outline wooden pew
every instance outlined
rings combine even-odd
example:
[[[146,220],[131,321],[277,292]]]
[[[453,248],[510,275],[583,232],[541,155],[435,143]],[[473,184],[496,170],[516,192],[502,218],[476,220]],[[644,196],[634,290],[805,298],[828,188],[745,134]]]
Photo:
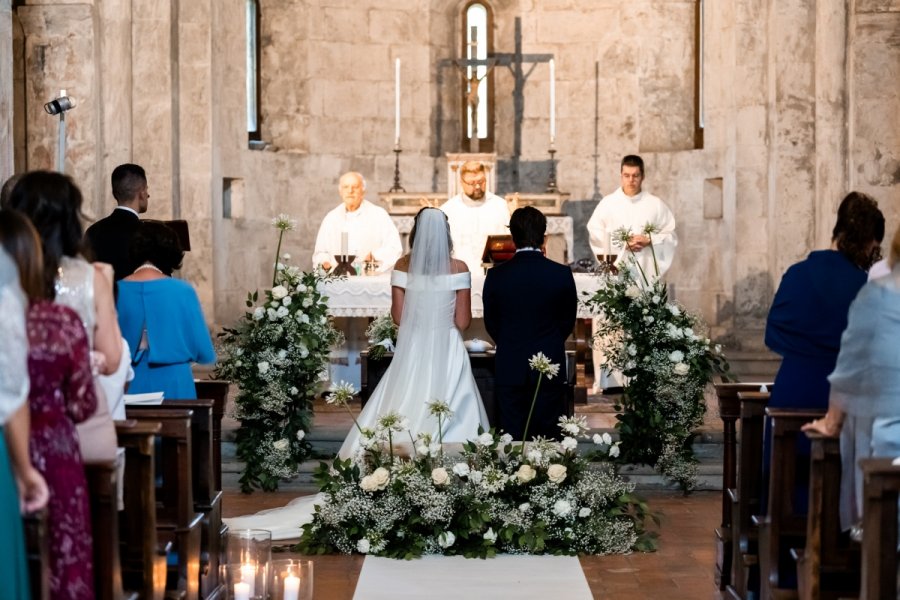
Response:
[[[31,591],[33,600],[49,600],[50,596],[49,585],[49,538],[46,508],[23,516],[23,523]]]
[[[157,541],[155,466],[155,440],[162,427],[158,422],[139,422],[135,420],[116,421],[117,443],[126,451],[124,497],[124,509],[120,518],[120,548],[123,583],[125,588],[138,591],[141,598],[148,600],[161,600],[165,595],[167,545],[159,545]]]
[[[718,403],[719,415],[723,422],[723,439],[724,453],[723,460],[722,515],[721,525],[715,530],[717,555],[716,561],[715,580],[719,590],[725,590],[731,579],[733,549],[732,544],[732,502],[729,491],[736,488],[737,476],[737,445],[736,422],[740,415],[740,403],[737,392],[757,392],[764,385],[771,389],[772,383],[721,383],[715,384]]]
[[[808,487],[808,463],[801,464],[797,451],[797,440],[802,435],[801,426],[824,415],[824,410],[799,410],[771,408],[765,409],[771,424],[772,444],[768,492],[768,510],[766,515],[754,517],[759,529],[759,554],[761,599],[766,600],[771,599],[798,598],[798,592],[789,582],[796,573],[795,565],[790,556],[791,549],[805,545],[807,513],[794,505],[794,491],[799,486]]]
[[[177,569],[169,572],[168,591],[191,600],[199,599],[199,569],[202,514],[195,511],[193,497],[193,478],[191,432],[192,411],[187,409],[128,406],[125,415],[130,419],[157,422],[161,423],[160,437],[160,467],[157,473],[163,481],[157,487],[157,534],[162,543],[172,542],[178,559]]]
[[[212,400],[214,403],[212,429],[213,460],[215,481],[214,490],[222,490],[221,469],[221,455],[222,431],[221,425],[226,409],[230,382],[222,380],[195,380],[198,398]]]
[[[743,599],[757,593],[759,588],[758,545],[758,530],[751,517],[760,511],[763,482],[763,439],[766,407],[770,397],[769,392],[749,391],[737,391],[735,395],[739,404],[740,444],[737,462],[738,466],[735,485],[727,491],[730,504],[732,556],[731,582],[726,586],[727,597]]]
[[[91,515],[95,596],[96,600],[121,600],[126,597],[123,591],[119,547],[119,517],[117,492],[118,474],[117,464],[114,460],[107,462],[89,462],[84,465],[90,503]],[[136,598],[138,594],[129,594],[127,598]]]
[[[864,484],[861,600],[894,600],[897,596],[898,554],[897,550],[898,536],[898,494],[900,494],[900,466],[892,464],[891,458],[870,458],[860,460]]]
[[[215,401],[203,399],[166,400],[153,409],[188,409],[192,411],[191,430],[192,458],[192,486],[195,511],[203,514],[201,533],[200,593],[202,598],[216,597],[224,592],[219,576],[219,569],[222,562],[221,558],[224,551],[224,533],[226,529],[222,522],[222,491],[216,487],[216,473],[221,473],[221,464],[216,464],[213,449],[214,422],[221,423],[220,417],[216,418]],[[139,411],[142,407],[134,407]]]
[[[859,595],[860,557],[858,545],[851,542],[848,536],[841,531],[839,510],[841,478],[840,438],[827,437],[808,431],[807,436],[811,441],[809,497],[805,548],[792,552],[797,560],[798,580],[798,591],[801,598],[813,600],[842,598]]]

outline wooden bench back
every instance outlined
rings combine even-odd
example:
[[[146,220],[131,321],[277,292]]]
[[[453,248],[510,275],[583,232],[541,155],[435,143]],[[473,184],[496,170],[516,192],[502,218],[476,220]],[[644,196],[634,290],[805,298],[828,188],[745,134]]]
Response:
[[[93,545],[93,557],[95,596],[97,600],[119,600],[123,597],[122,580],[119,551],[118,502],[117,484],[118,480],[118,470],[116,461],[108,462],[89,462],[84,464],[90,504]]]
[[[221,470],[222,461],[221,456],[222,430],[221,424],[225,414],[230,382],[221,380],[195,380],[198,398],[212,400],[214,404],[213,410],[212,435],[213,460],[215,484],[213,489],[222,491]]]
[[[32,600],[49,600],[50,596],[49,583],[49,537],[46,508],[23,516],[23,524]]]
[[[890,458],[869,458],[860,460],[864,483],[863,518],[862,572],[861,600],[894,600],[897,596],[898,548],[898,495],[900,495],[900,465],[893,465]]]

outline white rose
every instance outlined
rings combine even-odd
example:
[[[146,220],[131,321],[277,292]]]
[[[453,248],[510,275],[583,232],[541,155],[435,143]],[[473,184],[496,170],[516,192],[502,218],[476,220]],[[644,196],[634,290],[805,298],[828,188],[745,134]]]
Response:
[[[655,304],[657,304],[661,301],[661,297],[658,295],[654,295],[652,298],[652,302]]]
[[[517,480],[521,484],[527,483],[536,477],[536,472],[534,468],[526,464],[522,464],[519,468],[516,473]]]
[[[579,510],[578,516],[581,518],[589,517],[592,512],[592,510],[588,507],[584,507]]]
[[[494,529],[490,528],[483,534],[483,539],[491,543],[495,542],[497,538],[497,534],[492,530]]]
[[[471,470],[469,474],[469,480],[476,485],[481,483],[483,476],[483,472],[476,470]]]
[[[360,480],[359,487],[364,491],[368,492],[372,492],[377,491],[378,487],[372,475],[366,475]]]
[[[513,441],[513,439],[511,435],[507,433],[502,434],[499,439],[500,445],[505,446],[509,444]]]
[[[260,306],[255,309],[253,315],[253,319],[257,321],[263,319],[266,313],[266,311],[264,307]]]
[[[470,466],[466,463],[456,463],[453,467],[453,472],[457,475],[461,477],[465,477],[469,475],[470,471]]]
[[[627,348],[627,351],[630,356],[635,356],[637,353],[637,349],[635,345],[633,344],[629,344]]]
[[[602,433],[602,439],[604,444],[610,445],[612,443],[612,439],[611,435],[607,432]]]
[[[645,324],[652,324],[655,320],[656,319],[652,316],[648,316],[644,317]]]
[[[576,439],[572,437],[567,436],[562,440],[561,445],[564,450],[569,451],[573,450],[577,447],[578,443]]]
[[[449,531],[446,531],[441,533],[438,537],[438,541],[439,545],[443,548],[447,548],[453,545],[455,541],[455,534]]]
[[[617,443],[609,448],[609,455],[611,458],[615,458],[619,456],[620,454],[619,443]]]
[[[567,471],[567,469],[564,465],[558,464],[553,464],[548,467],[547,472],[548,478],[552,483],[558,484],[565,480]]]
[[[290,394],[293,395],[297,395],[299,391],[295,386],[292,386],[290,389]]]
[[[431,476],[434,484],[438,486],[442,486],[446,484],[449,480],[449,474],[445,468],[440,467],[432,470]]]
[[[560,517],[564,517],[568,515],[572,509],[571,505],[568,501],[564,500],[557,500],[552,509],[553,513]]]
[[[303,430],[298,430],[296,436],[298,441],[302,441],[305,437],[305,431]]]
[[[476,441],[479,445],[484,446],[488,446],[492,444],[494,440],[493,435],[488,432],[484,432],[477,437]]]
[[[300,293],[305,293],[308,288],[303,284],[301,283],[296,286],[296,291]]]
[[[275,310],[269,307],[266,311],[268,319],[271,321],[273,321],[277,319],[277,314]]]
[[[680,362],[673,366],[674,373],[678,375],[687,375],[690,369],[686,363]]]
[[[357,543],[357,551],[363,554],[367,554],[370,549],[370,541],[365,538],[361,538]]]
[[[633,285],[627,288],[625,292],[626,296],[632,299],[637,299],[640,295],[640,289]]]
[[[288,448],[289,444],[288,439],[279,439],[273,443],[273,448],[277,450],[284,450]]]
[[[378,490],[384,489],[387,485],[390,479],[390,474],[388,470],[383,467],[378,467],[371,475],[376,485]]]
[[[262,361],[257,364],[257,367],[260,374],[264,375],[268,372],[270,368],[270,364],[266,361]]]
[[[288,291],[283,285],[278,285],[273,288],[271,293],[273,298],[277,300],[281,300],[283,298],[288,295]]]
[[[687,327],[683,329],[684,335],[686,337],[694,337],[695,335],[693,329],[689,327]]]
[[[684,353],[678,350],[674,350],[676,351],[671,352],[668,357],[671,362],[677,363],[682,361],[684,357]]]
[[[277,310],[276,313],[279,318],[283,318],[289,314],[289,310],[284,306],[280,306]]]
[[[307,308],[311,306],[313,301],[310,297],[305,297],[302,302],[302,307]]]
[[[519,505],[518,509],[521,513],[525,513],[529,511],[531,507],[530,503],[526,502]]]
[[[282,303],[284,307],[288,306],[292,303],[292,299],[290,296],[286,296],[282,299]]]
[[[669,304],[667,308],[673,316],[679,316],[681,313],[680,309],[675,305],[674,305]]]
[[[595,445],[600,445],[603,443],[602,436],[599,434],[595,434],[592,436],[592,440]]]

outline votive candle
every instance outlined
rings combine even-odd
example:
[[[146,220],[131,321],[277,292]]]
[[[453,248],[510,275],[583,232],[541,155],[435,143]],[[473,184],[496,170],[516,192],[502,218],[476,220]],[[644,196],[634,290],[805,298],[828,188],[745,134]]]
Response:
[[[247,585],[248,593],[248,598],[254,594],[255,590],[256,568],[254,564],[243,564],[240,568],[242,583]],[[235,595],[237,596],[237,583],[235,586]]]
[[[234,584],[234,596],[235,600],[250,600],[251,594],[251,588],[249,584],[242,581]]]
[[[300,578],[294,575],[289,575],[284,578],[284,587],[283,600],[298,600],[299,596]]]

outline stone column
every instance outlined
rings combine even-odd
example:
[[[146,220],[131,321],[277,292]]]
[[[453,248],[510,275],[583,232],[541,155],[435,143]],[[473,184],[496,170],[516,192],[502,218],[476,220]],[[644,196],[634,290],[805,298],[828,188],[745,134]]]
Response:
[[[0,186],[14,171],[13,157],[13,60],[11,0],[0,0]]]

